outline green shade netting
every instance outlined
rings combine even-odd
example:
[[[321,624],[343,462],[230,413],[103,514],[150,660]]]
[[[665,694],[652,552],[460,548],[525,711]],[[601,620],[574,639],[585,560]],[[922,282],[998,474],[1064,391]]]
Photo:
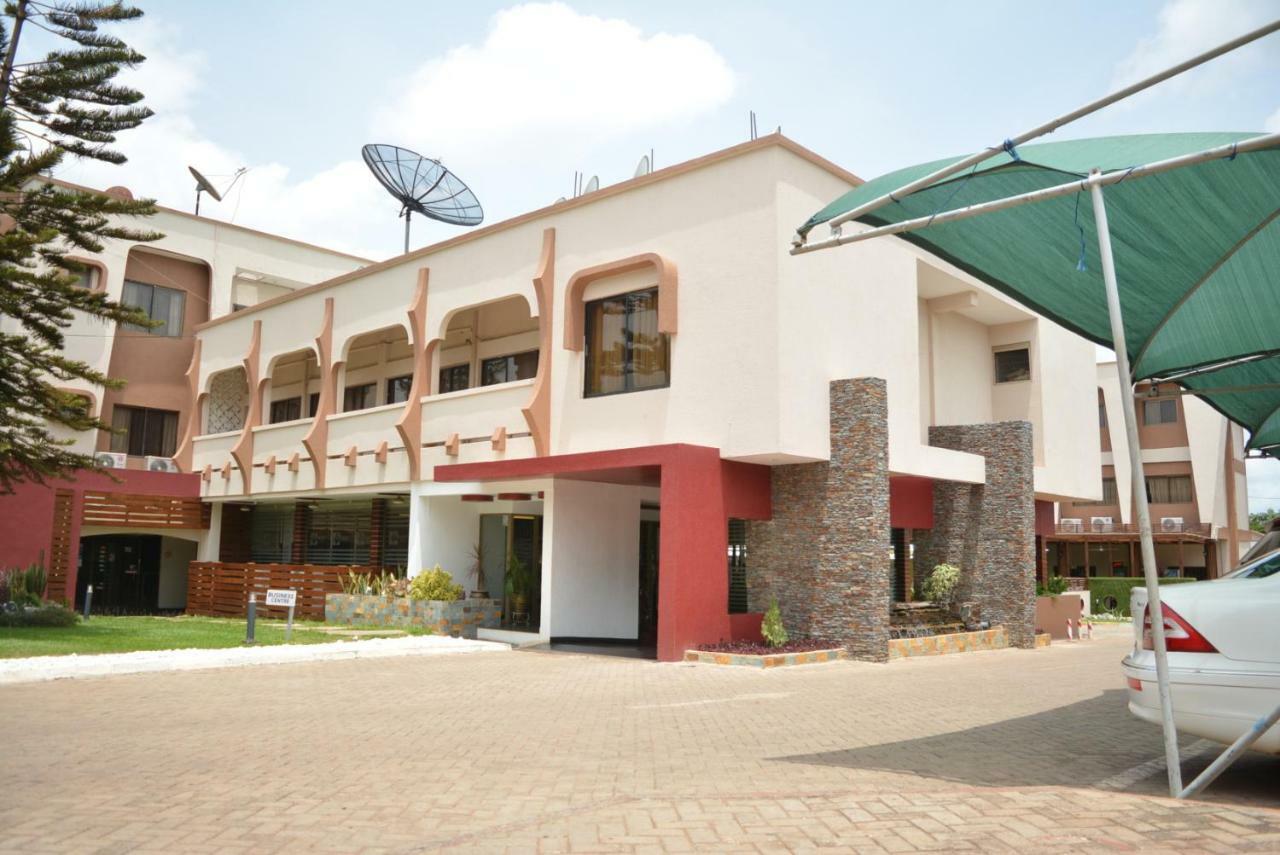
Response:
[[[1104,190],[1130,359],[1135,381],[1257,354],[1280,350],[1280,151],[1273,148],[1121,182]],[[899,237],[944,258],[1039,313],[1106,347],[1112,343],[1091,200],[1088,191],[905,233]],[[1254,137],[1257,133],[1204,133],[1126,136],[1024,145],[1016,149],[1017,158],[1003,152],[982,164],[861,217],[858,222],[879,226],[1063,184],[1096,168],[1109,173]],[[1270,387],[1226,394],[1207,392],[1201,397],[1251,431],[1254,448],[1280,441],[1280,358],[1238,366],[1238,379],[1249,378],[1250,383],[1226,383],[1237,375],[1220,371],[1183,383],[1194,390],[1243,385]],[[850,191],[811,217],[799,230],[803,235],[828,220],[960,159],[952,158],[892,172]]]

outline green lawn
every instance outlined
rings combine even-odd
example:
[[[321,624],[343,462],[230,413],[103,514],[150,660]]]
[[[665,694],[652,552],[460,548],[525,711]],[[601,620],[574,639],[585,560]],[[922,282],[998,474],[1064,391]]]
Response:
[[[245,637],[246,621],[188,616],[168,617],[113,617],[101,616],[71,627],[0,627],[0,659],[9,658],[69,654],[90,654],[187,648],[227,648],[241,645]],[[311,644],[343,640],[344,636],[319,632],[322,622],[295,622],[291,644]],[[256,625],[256,638],[259,644],[275,645],[284,643],[284,622],[259,620]]]

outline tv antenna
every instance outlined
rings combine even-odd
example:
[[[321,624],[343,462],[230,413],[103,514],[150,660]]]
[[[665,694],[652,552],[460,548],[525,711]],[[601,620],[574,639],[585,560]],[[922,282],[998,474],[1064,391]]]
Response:
[[[225,189],[219,191],[208,178],[193,166],[188,166],[189,171],[196,181],[195,215],[199,216],[200,208],[200,198],[202,193],[208,193],[217,201],[221,202],[224,196],[247,171],[245,167],[239,168],[234,174],[232,180]]]
[[[362,147],[362,158],[379,182],[402,206],[400,215],[405,218],[405,253],[409,252],[410,218],[413,212],[453,225],[473,226],[483,222],[483,210],[476,196],[465,183],[435,159],[424,157],[404,148],[386,144],[368,144]]]
[[[757,118],[754,111],[749,111],[749,126],[750,140],[754,140],[757,139]]]

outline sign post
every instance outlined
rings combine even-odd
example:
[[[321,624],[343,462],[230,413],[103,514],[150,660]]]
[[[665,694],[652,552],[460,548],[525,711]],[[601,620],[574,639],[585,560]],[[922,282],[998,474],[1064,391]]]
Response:
[[[266,606],[285,606],[288,610],[285,638],[286,644],[290,641],[297,594],[296,590],[290,589],[268,589],[266,597]]]

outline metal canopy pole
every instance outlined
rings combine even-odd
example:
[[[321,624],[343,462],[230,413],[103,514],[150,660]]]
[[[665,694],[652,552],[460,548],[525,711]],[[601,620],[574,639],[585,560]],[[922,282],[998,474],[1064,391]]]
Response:
[[[1170,795],[1176,799],[1182,795],[1181,768],[1170,691],[1166,644],[1151,521],[1139,440],[1134,399],[1112,249],[1102,187],[1096,182],[1090,186],[1098,237],[1100,256],[1121,391],[1122,410],[1128,443],[1133,489],[1137,494],[1134,503],[1137,513],[1145,582],[1148,595],[1148,612],[1150,616]],[[1100,176],[1100,169],[1091,171],[1091,177]]]
[[[1053,132],[1060,127],[1090,114],[1263,37],[1280,30],[1280,20],[1276,20],[1158,73],[1137,82],[1009,139],[1001,144],[990,147],[937,170],[835,217],[826,223],[835,230],[842,224],[877,209],[988,159],[1005,150]],[[806,244],[806,236],[797,234],[792,245],[799,246]]]

